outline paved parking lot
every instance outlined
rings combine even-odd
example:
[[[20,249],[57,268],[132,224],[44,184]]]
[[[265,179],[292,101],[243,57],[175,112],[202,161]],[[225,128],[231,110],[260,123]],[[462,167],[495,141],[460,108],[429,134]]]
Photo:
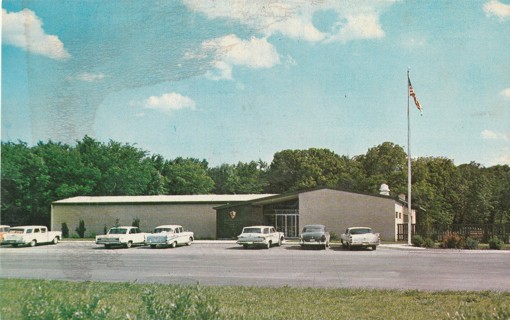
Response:
[[[497,290],[510,291],[510,252],[494,251],[434,250],[405,249],[392,246],[381,246],[376,251],[368,250],[348,251],[337,245],[325,250],[301,250],[299,246],[290,244],[269,249],[243,249],[232,242],[197,242],[189,247],[151,249],[147,247],[108,249],[90,242],[62,242],[56,245],[15,248],[3,245],[0,249],[0,270],[2,278],[24,278],[90,281],[110,281],[185,284],[222,285],[320,287],[339,288],[348,287],[398,289],[443,290]]]

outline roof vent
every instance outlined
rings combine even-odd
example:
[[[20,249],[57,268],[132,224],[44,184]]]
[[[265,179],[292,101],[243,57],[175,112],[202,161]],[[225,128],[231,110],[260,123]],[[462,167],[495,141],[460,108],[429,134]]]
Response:
[[[389,196],[390,194],[390,190],[388,185],[386,184],[381,184],[379,191],[380,191],[380,195]]]

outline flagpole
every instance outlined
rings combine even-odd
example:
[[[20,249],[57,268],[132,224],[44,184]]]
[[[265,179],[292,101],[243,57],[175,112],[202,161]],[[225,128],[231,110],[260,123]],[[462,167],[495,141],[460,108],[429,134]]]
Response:
[[[407,75],[407,90],[408,94],[407,105],[407,117],[408,125],[407,146],[407,150],[408,156],[407,154],[408,170],[408,193],[407,197],[408,209],[408,245],[412,244],[411,240],[412,232],[411,230],[412,226],[412,221],[411,190],[411,185],[412,181],[411,176],[411,156],[410,139],[411,135],[410,114],[410,79],[409,77],[410,69],[408,66]]]

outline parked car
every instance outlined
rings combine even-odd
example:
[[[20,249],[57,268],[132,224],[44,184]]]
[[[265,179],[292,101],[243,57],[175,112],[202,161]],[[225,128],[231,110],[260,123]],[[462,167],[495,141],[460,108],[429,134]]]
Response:
[[[9,232],[10,226],[6,225],[0,225],[0,244],[3,244],[4,235]]]
[[[321,247],[325,249],[329,247],[330,241],[330,233],[326,229],[325,225],[316,224],[311,225],[305,225],[302,230],[300,237],[300,242],[301,248],[310,247]]]
[[[145,239],[146,233],[141,232],[141,231],[138,227],[130,226],[120,226],[109,229],[106,235],[102,235],[96,236],[96,244],[105,246],[105,248],[110,248],[114,246],[123,246],[129,248],[135,245],[145,245]]]
[[[49,243],[56,244],[62,239],[62,231],[48,231],[47,226],[32,225],[34,226],[24,226],[12,227],[7,234],[4,235],[3,244],[10,244],[14,247],[21,245],[28,245],[33,247],[39,244]]]
[[[352,227],[346,229],[345,233],[341,234],[341,242],[343,246],[347,248],[358,247],[371,247],[374,251],[380,243],[380,238],[379,233],[373,233],[371,228],[367,227]]]
[[[252,246],[264,247],[268,249],[273,245],[277,245],[279,246],[283,243],[284,239],[284,234],[281,232],[277,232],[274,227],[270,226],[250,226],[248,227],[244,227],[241,234],[238,237],[237,245],[238,244],[242,245],[245,248]]]
[[[185,231],[181,225],[161,225],[154,229],[153,233],[146,235],[146,239],[145,242],[152,248],[159,246],[169,246],[174,248],[178,245],[191,245],[194,239],[194,233],[190,231]]]

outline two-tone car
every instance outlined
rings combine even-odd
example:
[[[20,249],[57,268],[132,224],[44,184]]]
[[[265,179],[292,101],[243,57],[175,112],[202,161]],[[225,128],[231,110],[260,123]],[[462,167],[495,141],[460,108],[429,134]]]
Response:
[[[368,227],[351,227],[346,229],[344,233],[341,236],[341,242],[343,247],[346,248],[351,249],[355,247],[366,248],[371,247],[374,251],[380,243],[380,237],[379,233],[373,233],[372,229]]]
[[[329,247],[330,243],[330,233],[327,231],[325,226],[320,224],[314,224],[310,225],[305,225],[302,230],[299,241],[301,248],[312,247],[320,247],[325,249]]]
[[[114,246],[122,246],[128,248],[132,247],[134,245],[145,245],[145,239],[146,233],[141,232],[140,228],[133,226],[120,226],[116,227],[109,229],[106,235],[98,235],[95,240],[96,244],[100,245],[104,245],[105,248],[110,248]]]
[[[190,231],[185,231],[181,225],[160,225],[162,226],[157,226],[151,234],[146,235],[146,244],[152,248],[161,247],[170,247],[174,248],[179,245],[192,245],[194,238],[194,233]]]

